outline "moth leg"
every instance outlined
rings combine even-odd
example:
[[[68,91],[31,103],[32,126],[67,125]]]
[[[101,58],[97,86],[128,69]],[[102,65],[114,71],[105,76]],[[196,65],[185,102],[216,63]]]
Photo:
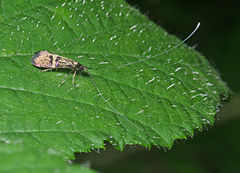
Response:
[[[73,72],[73,70],[69,72],[64,76],[64,77],[63,81],[59,84],[59,87],[65,82],[68,75]]]
[[[75,80],[75,76],[77,71],[75,70],[73,75],[72,82],[72,83],[74,87]]]
[[[53,69],[51,68],[46,68],[48,69],[40,70],[40,72],[52,71],[51,70]]]

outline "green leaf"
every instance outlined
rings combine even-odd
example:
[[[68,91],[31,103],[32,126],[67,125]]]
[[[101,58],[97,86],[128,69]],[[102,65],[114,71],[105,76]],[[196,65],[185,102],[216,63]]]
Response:
[[[141,147],[134,147],[134,151],[132,147],[126,147],[125,152],[117,152],[108,146],[106,150],[99,153],[93,152],[88,154],[87,157],[83,154],[79,155],[78,159],[82,161],[89,161],[94,168],[98,170],[104,170],[104,172],[109,173],[113,172],[116,173],[129,173],[136,172],[140,173],[153,172],[160,172],[175,173],[210,173],[214,172],[223,173],[229,172],[230,173],[240,172],[239,164],[240,160],[239,156],[240,154],[240,134],[235,132],[240,131],[240,120],[239,115],[233,119],[225,121],[218,124],[210,131],[205,131],[192,139],[175,145],[172,150],[168,152],[154,148],[150,151],[148,151]]]
[[[0,172],[9,173],[13,172],[24,173],[30,172],[39,173],[51,173],[55,172],[64,173],[74,173],[78,172],[83,173],[94,173],[95,171],[89,169],[89,168],[78,165],[72,165],[70,166],[60,157],[50,153],[51,152],[40,152],[35,149],[28,147],[27,148],[21,145],[11,144],[5,144],[1,143],[0,146]]]
[[[91,149],[104,147],[104,141],[107,140],[117,148],[123,150],[124,146],[137,144],[149,147],[153,145],[171,147],[175,139],[185,139],[189,136],[193,136],[195,130],[201,130],[203,126],[213,123],[221,99],[228,97],[228,89],[222,81],[217,73],[209,64],[205,58],[193,49],[184,44],[166,53],[162,53],[180,42],[178,38],[169,34],[160,27],[149,20],[137,10],[121,0],[89,1],[59,1],[55,0],[47,1],[11,1],[1,0],[0,10],[1,14],[0,21],[0,67],[0,137],[11,142],[18,141],[44,149],[50,149],[65,156],[72,157],[73,152],[83,152]],[[61,71],[41,72],[31,64],[30,60],[34,53],[40,50],[47,50],[53,53],[67,57],[77,61],[89,68],[90,76],[85,73],[75,76],[76,87],[72,87],[71,77],[68,77],[64,85],[58,87],[67,72]],[[92,78],[96,83],[98,88],[107,102],[101,97],[93,83]]]

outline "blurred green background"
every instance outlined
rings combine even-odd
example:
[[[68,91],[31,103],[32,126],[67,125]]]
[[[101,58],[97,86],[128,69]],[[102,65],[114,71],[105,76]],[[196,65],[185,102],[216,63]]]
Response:
[[[240,68],[239,46],[240,38],[240,29],[239,8],[238,1],[231,0],[227,1],[193,1],[187,0],[183,1],[171,0],[173,1],[161,0],[127,0],[130,4],[138,9],[156,23],[160,25],[170,33],[175,35],[183,39],[192,31],[198,22],[201,22],[201,26],[197,33],[186,43],[191,46],[196,46],[196,50],[202,53],[219,72],[222,78],[232,90],[232,95],[230,101],[224,104],[216,118],[216,122],[213,127],[206,127],[203,132],[197,132],[193,139],[189,139],[185,141],[176,141],[172,149],[168,150],[161,148],[153,148],[149,151],[145,148],[133,146],[128,146],[124,152],[120,152],[115,150],[108,144],[105,151],[93,152],[89,154],[77,154],[77,162],[88,164],[101,172],[113,173],[118,172],[159,173],[163,172],[176,173],[203,173],[240,172]]]

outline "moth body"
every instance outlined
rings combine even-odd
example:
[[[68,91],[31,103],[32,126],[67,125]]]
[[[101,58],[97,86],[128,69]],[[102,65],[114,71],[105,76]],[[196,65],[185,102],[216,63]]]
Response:
[[[73,71],[82,71],[87,69],[86,67],[78,62],[59,55],[53,54],[45,50],[43,51],[39,51],[35,53],[31,60],[31,62],[35,67],[49,69],[70,69]]]
[[[31,59],[31,63],[36,67],[40,68],[44,68],[45,70],[42,71],[48,71],[54,69],[68,69],[72,70],[70,72],[66,74],[64,80],[58,85],[60,86],[65,82],[66,78],[69,74],[73,72],[73,77],[72,82],[74,86],[74,84],[75,76],[77,72],[81,72],[85,70],[89,74],[86,67],[78,62],[59,55],[53,54],[45,50],[43,51],[37,51]]]

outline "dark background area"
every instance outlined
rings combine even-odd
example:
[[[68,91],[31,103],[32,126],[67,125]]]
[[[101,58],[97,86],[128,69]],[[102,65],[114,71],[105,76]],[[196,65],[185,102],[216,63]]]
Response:
[[[231,101],[225,104],[216,118],[216,122],[213,127],[207,127],[201,132],[197,132],[193,139],[190,139],[176,142],[171,150],[167,150],[163,148],[153,148],[150,150],[136,146],[129,146],[122,152],[115,150],[108,144],[105,151],[93,152],[86,154],[77,155],[77,161],[81,163],[90,164],[91,167],[101,172],[113,173],[122,172],[153,173],[176,173],[211,173],[240,172],[240,68],[239,53],[240,31],[239,6],[238,1],[231,0],[227,1],[205,1],[149,0],[127,0],[130,4],[138,9],[149,18],[169,32],[183,39],[192,31],[198,22],[202,22],[200,28],[191,39],[186,42],[191,46],[197,46],[195,49],[202,53],[219,72],[223,80],[225,81],[232,91]]]

